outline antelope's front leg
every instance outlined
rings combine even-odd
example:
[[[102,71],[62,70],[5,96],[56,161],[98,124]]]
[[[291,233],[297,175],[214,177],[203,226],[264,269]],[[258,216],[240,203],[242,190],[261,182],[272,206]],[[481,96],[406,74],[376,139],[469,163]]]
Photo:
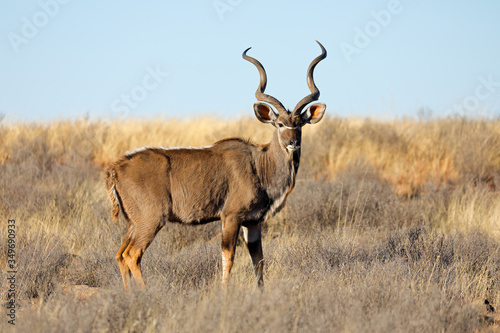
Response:
[[[222,268],[223,272],[222,279],[222,286],[227,287],[229,279],[230,272],[233,264],[235,254],[235,250],[240,227],[239,221],[236,217],[232,216],[228,216],[222,219]]]
[[[257,283],[259,287],[263,287],[263,268],[264,264],[262,247],[261,232],[261,223],[257,223],[259,224],[245,227],[244,225],[243,228],[244,238],[252,261],[254,269],[255,274],[257,278]]]

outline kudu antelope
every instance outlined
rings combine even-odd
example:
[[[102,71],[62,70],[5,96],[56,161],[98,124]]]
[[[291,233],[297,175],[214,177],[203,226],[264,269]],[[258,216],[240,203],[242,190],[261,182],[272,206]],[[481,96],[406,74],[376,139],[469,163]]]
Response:
[[[296,174],[299,167],[302,125],[318,123],[322,118],[326,108],[325,104],[319,103],[313,104],[302,112],[309,103],[318,100],[320,93],[314,82],[313,73],[316,65],[327,56],[325,48],[318,42],[323,52],[311,62],[307,74],[307,83],[311,93],[300,101],[292,112],[288,111],[277,99],[264,93],[267,81],[266,73],[260,62],[247,55],[248,49],[243,52],[243,58],[257,67],[260,75],[260,83],[255,95],[258,101],[253,105],[257,120],[275,127],[274,135],[268,144],[257,144],[238,138],[223,139],[208,147],[200,148],[141,148],[124,156],[110,165],[107,171],[106,186],[113,208],[113,220],[117,221],[120,209],[128,224],[128,229],[122,244],[116,256],[125,288],[128,289],[131,274],[141,287],[145,287],[141,271],[141,259],[145,251],[161,228],[168,222],[199,224],[222,220],[222,284],[227,285],[233,262],[239,230],[243,229],[244,239],[251,258],[259,286],[263,286],[263,256],[261,240],[261,224],[284,207],[287,197],[294,187]]]

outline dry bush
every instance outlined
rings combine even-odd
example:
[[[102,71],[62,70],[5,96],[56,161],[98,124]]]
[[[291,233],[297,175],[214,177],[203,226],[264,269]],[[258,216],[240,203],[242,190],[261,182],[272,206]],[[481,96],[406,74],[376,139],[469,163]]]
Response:
[[[380,179],[373,169],[361,162],[351,165],[348,169],[337,176],[331,181],[318,182],[313,180],[305,180],[298,182],[289,200],[284,213],[280,215],[283,220],[277,223],[279,229],[302,233],[317,232],[317,228],[331,227],[336,228],[347,226],[360,229],[371,227],[393,228],[411,225],[419,222],[415,206],[404,198],[397,196],[393,191],[389,183]]]
[[[413,228],[390,233],[359,234],[347,227],[343,233],[328,232],[315,237],[292,236],[287,238],[266,239],[263,246],[267,259],[266,270],[267,282],[263,292],[251,284],[251,267],[242,247],[238,247],[235,274],[228,292],[219,289],[219,252],[217,246],[204,243],[192,244],[176,254],[164,258],[166,249],[159,246],[152,248],[145,266],[148,289],[144,292],[137,290],[127,293],[121,290],[121,282],[83,301],[58,289],[33,312],[26,309],[18,319],[19,329],[49,332],[82,331],[174,331],[178,332],[217,331],[230,332],[246,330],[270,332],[293,331],[368,331],[372,332],[405,331],[411,332],[430,331],[471,332],[488,326],[481,320],[483,311],[469,300],[486,297],[494,304],[500,304],[497,282],[500,244],[484,233],[476,232],[468,234],[456,233],[447,236],[422,228]],[[108,273],[108,279],[120,279]]]
[[[313,133],[304,137],[305,151],[302,166],[309,178],[332,178],[349,167],[353,163],[361,158],[379,172],[381,178],[390,182],[398,194],[410,196],[414,196],[432,188],[440,189],[450,184],[460,184],[471,180],[477,183],[487,183],[492,189],[499,181],[500,159],[500,120],[490,121],[459,119],[448,119],[420,122],[410,120],[394,121],[389,123],[370,120],[350,120],[330,118],[319,126],[305,131],[305,135],[309,131]]]

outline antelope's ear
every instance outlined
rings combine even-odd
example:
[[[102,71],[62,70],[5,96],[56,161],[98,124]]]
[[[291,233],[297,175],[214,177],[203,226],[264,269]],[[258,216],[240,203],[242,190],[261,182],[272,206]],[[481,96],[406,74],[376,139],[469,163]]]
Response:
[[[254,111],[256,116],[258,120],[264,123],[273,123],[278,117],[269,105],[265,103],[259,102],[258,102],[254,104]]]
[[[301,114],[301,119],[303,124],[308,124],[306,123],[314,124],[320,121],[323,117],[326,110],[326,105],[323,103],[316,103],[309,106],[306,111]]]

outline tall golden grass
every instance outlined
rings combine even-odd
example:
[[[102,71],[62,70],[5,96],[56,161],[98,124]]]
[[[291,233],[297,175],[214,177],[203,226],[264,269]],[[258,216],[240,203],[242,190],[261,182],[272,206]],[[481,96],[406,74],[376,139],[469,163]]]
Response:
[[[500,169],[500,121],[489,121],[458,119],[447,119],[423,122],[409,119],[398,121],[386,122],[367,119],[352,119],[326,118],[317,125],[305,127],[303,169],[307,169],[308,174],[318,179],[332,179],[354,163],[364,163],[375,168],[378,174],[393,185],[397,193],[404,195],[416,195],[428,184],[438,187],[459,182],[466,177],[474,177],[475,181],[488,183],[496,187],[496,171]],[[268,142],[271,135],[271,127],[262,125],[251,118],[224,121],[210,116],[198,119],[182,120],[173,119],[96,121],[80,120],[72,122],[62,121],[46,124],[29,124],[23,123],[4,125],[1,133],[0,164],[10,160],[23,144],[34,148],[38,152],[45,153],[52,162],[68,163],[79,159],[102,167],[125,152],[143,146],[205,146],[223,138],[237,136],[252,139],[260,143]]]
[[[45,123],[0,123],[0,250],[0,297],[6,301],[7,218],[17,222],[17,259],[20,272],[17,279],[18,329],[25,331],[236,331],[453,331],[492,330],[491,319],[481,303],[486,298],[496,307],[500,306],[500,196],[500,120],[447,119],[426,121],[406,120],[386,122],[367,119],[326,118],[316,125],[304,127],[302,159],[296,186],[284,210],[265,224],[263,245],[266,261],[264,293],[256,290],[250,262],[243,246],[239,245],[230,290],[220,290],[219,222],[197,227],[169,224],[158,235],[144,256],[143,269],[148,290],[123,293],[115,256],[126,228],[123,222],[111,223],[111,209],[103,185],[103,167],[124,153],[143,146],[204,146],[226,137],[239,136],[263,143],[270,139],[273,130],[250,117],[231,121],[208,117],[188,120],[173,119],[94,121],[86,119]],[[96,295],[81,300],[68,290],[82,284],[96,288]],[[0,331],[11,328],[2,318]]]

